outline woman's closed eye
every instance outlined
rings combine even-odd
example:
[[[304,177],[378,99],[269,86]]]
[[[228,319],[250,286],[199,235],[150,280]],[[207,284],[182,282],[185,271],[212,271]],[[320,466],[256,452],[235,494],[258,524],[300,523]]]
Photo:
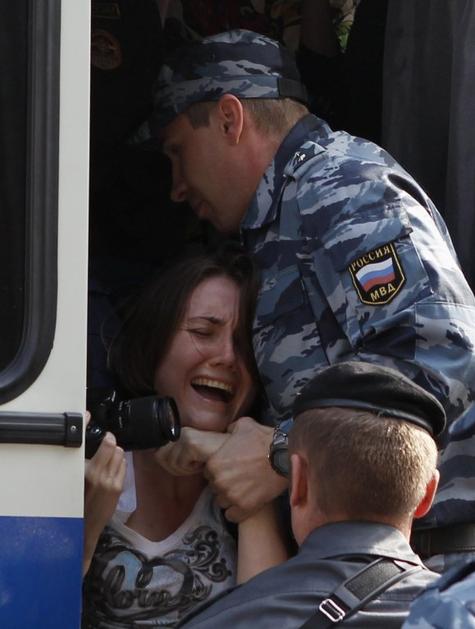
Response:
[[[223,327],[222,322],[214,317],[206,316],[207,317],[199,316],[201,317],[196,317],[186,323],[184,328],[197,343],[209,345],[211,343],[212,345],[219,343],[222,336]]]
[[[192,335],[201,338],[211,338],[214,334],[214,330],[212,330],[208,328],[187,328],[187,331]]]

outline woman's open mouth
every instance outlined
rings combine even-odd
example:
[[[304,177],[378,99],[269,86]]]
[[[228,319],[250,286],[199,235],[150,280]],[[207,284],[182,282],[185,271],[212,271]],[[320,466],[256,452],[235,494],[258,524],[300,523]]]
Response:
[[[206,399],[228,403],[232,400],[234,393],[233,387],[229,384],[219,380],[212,379],[201,377],[197,377],[192,380],[191,384],[194,390]]]

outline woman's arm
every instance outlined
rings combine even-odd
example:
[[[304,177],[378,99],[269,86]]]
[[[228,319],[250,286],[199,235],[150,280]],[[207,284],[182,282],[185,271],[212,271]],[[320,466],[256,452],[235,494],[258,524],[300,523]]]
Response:
[[[239,524],[238,529],[237,583],[242,583],[263,571],[288,560],[288,552],[284,539],[284,535],[276,512],[277,506],[275,501],[267,504],[254,514]]]
[[[91,460],[86,460],[85,469],[84,537],[83,572],[84,576],[89,569],[100,534],[112,516],[116,508],[118,500],[122,491],[126,472],[126,463],[123,450],[116,445],[115,436],[107,432],[98,450]]]
[[[274,502],[269,502],[244,520],[239,523],[238,532],[238,566],[237,580],[240,584],[264,570],[285,561],[288,557],[288,553],[275,508]],[[180,439],[157,450],[156,457],[161,466],[174,476],[181,476],[195,474],[203,470],[207,460],[221,448],[231,436],[231,433],[219,433],[184,427],[181,433]],[[283,478],[283,483],[282,492],[287,485]],[[271,469],[272,475],[277,476]],[[269,465],[265,456],[266,465]]]

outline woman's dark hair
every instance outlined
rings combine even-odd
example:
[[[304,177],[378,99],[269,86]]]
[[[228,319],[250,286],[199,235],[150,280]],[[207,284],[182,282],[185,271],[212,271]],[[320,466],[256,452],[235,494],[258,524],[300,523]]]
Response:
[[[258,284],[257,272],[252,259],[233,243],[222,247],[214,253],[188,256],[161,270],[127,309],[123,317],[123,323],[109,350],[109,365],[115,374],[124,393],[132,397],[154,394],[154,377],[156,369],[165,356],[175,333],[183,318],[188,301],[195,288],[204,280],[215,277],[228,277],[240,287],[240,308],[238,328],[236,332],[237,345],[255,382],[258,378],[252,347],[252,328]]]

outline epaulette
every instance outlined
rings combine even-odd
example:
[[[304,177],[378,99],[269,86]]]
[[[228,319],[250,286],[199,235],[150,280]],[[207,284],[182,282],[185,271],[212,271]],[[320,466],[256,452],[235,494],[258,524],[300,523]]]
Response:
[[[285,170],[285,174],[292,176],[301,170],[303,166],[307,164],[312,159],[319,154],[325,151],[325,149],[315,142],[308,142],[296,152],[291,160],[288,164]]]

